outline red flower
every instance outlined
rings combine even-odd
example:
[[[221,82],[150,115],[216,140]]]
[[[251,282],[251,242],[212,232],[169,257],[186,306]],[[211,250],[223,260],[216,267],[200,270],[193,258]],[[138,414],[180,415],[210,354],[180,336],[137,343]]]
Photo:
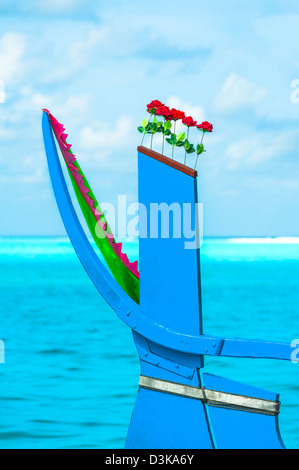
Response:
[[[147,104],[147,111],[152,114],[154,114],[159,107],[163,106],[165,105],[158,100],[154,100],[150,102],[152,103]]]
[[[195,127],[197,123],[197,121],[194,121],[192,117],[190,116],[182,119],[182,123],[189,127]]]
[[[173,118],[176,122],[178,120],[186,118],[185,117],[185,113],[181,111],[174,108],[172,108],[171,111],[173,114]]]
[[[156,114],[165,118],[165,120],[169,121],[174,119],[174,116],[172,110],[171,111],[169,107],[163,105],[159,107],[158,107],[156,111]]]
[[[202,122],[201,124],[196,126],[196,127],[204,132],[212,132],[213,130],[213,125],[207,121]]]

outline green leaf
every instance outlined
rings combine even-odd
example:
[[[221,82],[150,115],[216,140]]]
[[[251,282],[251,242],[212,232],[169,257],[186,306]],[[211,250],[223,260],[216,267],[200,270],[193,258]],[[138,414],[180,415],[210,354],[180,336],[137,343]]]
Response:
[[[172,125],[171,121],[166,121],[165,124],[164,128],[166,129],[164,130],[170,130],[172,126]]]
[[[152,126],[151,123],[148,123],[145,127],[145,129],[147,132],[150,131]]]
[[[170,138],[173,144],[175,144],[177,142],[177,138],[176,134],[172,133]]]
[[[190,147],[190,144],[188,140],[186,139],[184,143],[184,147],[187,152]]]
[[[140,126],[136,129],[141,133],[145,132],[144,131],[144,127]]]
[[[154,133],[156,132],[158,127],[156,123],[154,122],[153,122],[151,128],[152,126],[151,130],[153,134]]]
[[[184,142],[180,141],[179,140],[176,144],[177,147],[182,147],[184,144]]]
[[[147,126],[148,122],[148,120],[144,118],[141,123],[144,128]]]
[[[188,154],[194,153],[195,151],[195,147],[194,149],[193,145],[190,145],[190,147],[187,151]]]
[[[197,155],[198,155],[202,154],[205,150],[204,149],[204,145],[202,144],[198,144],[197,147]]]
[[[157,117],[155,116],[153,120],[153,123],[157,123]]]
[[[166,142],[167,142],[171,145],[173,145],[173,143],[171,139],[170,138],[166,138]]]
[[[178,139],[176,140],[180,141],[184,141],[185,137],[185,132],[183,132],[178,135]]]
[[[171,134],[171,131],[170,130],[166,130],[164,133],[165,136],[167,136]]]

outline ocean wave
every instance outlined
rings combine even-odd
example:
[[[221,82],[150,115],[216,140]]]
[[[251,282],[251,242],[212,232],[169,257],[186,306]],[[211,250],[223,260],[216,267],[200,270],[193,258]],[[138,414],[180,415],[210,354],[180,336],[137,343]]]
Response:
[[[231,238],[223,239],[223,241],[227,243],[238,244],[299,244],[299,237],[248,237],[240,238],[236,237],[238,238]]]

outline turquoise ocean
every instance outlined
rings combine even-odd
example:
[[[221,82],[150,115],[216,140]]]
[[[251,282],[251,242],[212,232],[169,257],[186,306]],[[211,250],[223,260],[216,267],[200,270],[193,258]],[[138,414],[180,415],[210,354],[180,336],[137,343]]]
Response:
[[[139,365],[130,330],[123,324],[101,298],[81,266],[67,238],[4,238],[0,239],[1,294],[0,313],[0,338],[5,343],[5,363],[0,365],[0,449],[21,448],[122,448],[138,389]],[[205,239],[201,251],[204,333],[224,336],[292,341],[299,338],[299,239]],[[299,448],[299,364],[283,361],[218,358],[205,358],[205,371],[279,393],[282,405],[279,420],[282,437],[287,448]],[[128,240],[124,247],[132,260],[138,258],[138,243]]]

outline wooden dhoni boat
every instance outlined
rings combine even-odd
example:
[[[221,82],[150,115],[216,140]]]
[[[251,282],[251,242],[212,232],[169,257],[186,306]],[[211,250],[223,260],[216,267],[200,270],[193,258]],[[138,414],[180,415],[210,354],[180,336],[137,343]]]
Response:
[[[204,372],[204,356],[233,357],[240,361],[244,358],[253,358],[290,360],[294,348],[287,343],[237,338],[226,338],[207,335],[203,333],[200,270],[200,249],[185,249],[185,237],[175,238],[171,226],[169,238],[163,238],[159,226],[157,237],[139,238],[139,272],[136,263],[131,263],[115,240],[80,167],[67,142],[63,126],[45,109],[43,116],[43,134],[50,175],[58,207],[67,232],[79,259],[97,289],[122,321],[131,329],[140,360],[141,371],[138,394],[127,434],[126,448],[148,449],[172,449],[285,448],[279,432],[278,419],[280,403],[277,394],[256,388]],[[197,201],[197,172],[145,147],[138,147],[138,168],[139,200],[148,210],[146,215],[140,218],[140,228],[149,223],[150,203],[190,204],[194,211]],[[96,254],[84,232],[72,203],[63,174],[54,138],[56,138],[63,156],[81,208],[89,228],[109,267],[110,273]],[[98,240],[95,229],[103,230],[102,236]],[[200,236],[196,223],[196,237]]]

